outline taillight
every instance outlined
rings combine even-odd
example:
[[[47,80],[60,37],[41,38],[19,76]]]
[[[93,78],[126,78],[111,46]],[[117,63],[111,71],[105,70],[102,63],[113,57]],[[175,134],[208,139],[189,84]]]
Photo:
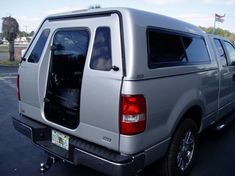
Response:
[[[123,95],[121,96],[120,111],[120,133],[126,135],[134,135],[140,133],[144,131],[146,127],[146,101],[144,96],[142,95]]]
[[[17,75],[17,92],[18,100],[20,101],[21,100],[20,95],[20,77],[21,76]]]

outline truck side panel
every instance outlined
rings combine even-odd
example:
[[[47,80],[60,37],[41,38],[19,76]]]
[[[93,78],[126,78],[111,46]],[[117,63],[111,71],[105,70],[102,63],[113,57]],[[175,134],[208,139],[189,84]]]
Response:
[[[147,124],[146,131],[142,134],[135,136],[127,136],[121,135],[120,140],[120,148],[121,152],[125,153],[130,154],[137,152],[162,141],[170,137],[174,130],[174,129],[184,114],[190,107],[197,106],[201,107],[203,113],[201,118],[204,118],[208,115],[212,113],[217,111],[217,107],[218,81],[218,74],[217,70],[205,71],[201,70],[201,72],[190,74],[182,75],[160,78],[145,80],[133,81],[124,81],[123,85],[122,94],[142,94],[145,96],[147,103]]]

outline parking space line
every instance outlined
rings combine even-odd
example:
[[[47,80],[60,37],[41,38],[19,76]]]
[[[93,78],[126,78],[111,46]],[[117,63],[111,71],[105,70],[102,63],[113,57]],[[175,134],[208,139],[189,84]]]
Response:
[[[1,73],[0,77],[0,81],[1,81],[10,87],[14,89],[18,88],[16,86],[16,82],[11,80],[14,79],[15,80],[16,79],[16,75],[10,74],[3,74],[5,75],[4,77]]]

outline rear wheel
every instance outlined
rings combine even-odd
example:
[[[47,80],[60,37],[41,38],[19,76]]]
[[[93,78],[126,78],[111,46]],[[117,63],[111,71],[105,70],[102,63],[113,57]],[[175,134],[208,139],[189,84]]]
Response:
[[[168,176],[185,176],[189,173],[192,168],[193,163],[195,159],[195,156],[197,151],[198,143],[197,126],[195,122],[191,119],[185,119],[180,125],[176,131],[172,138],[172,141],[169,147],[168,152],[163,161],[161,171],[161,175]]]

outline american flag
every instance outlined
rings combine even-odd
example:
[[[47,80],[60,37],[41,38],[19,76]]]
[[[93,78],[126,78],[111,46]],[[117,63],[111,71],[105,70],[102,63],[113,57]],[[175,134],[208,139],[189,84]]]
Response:
[[[225,14],[223,15],[219,15],[215,13],[215,21],[217,21],[223,23],[224,21]]]

